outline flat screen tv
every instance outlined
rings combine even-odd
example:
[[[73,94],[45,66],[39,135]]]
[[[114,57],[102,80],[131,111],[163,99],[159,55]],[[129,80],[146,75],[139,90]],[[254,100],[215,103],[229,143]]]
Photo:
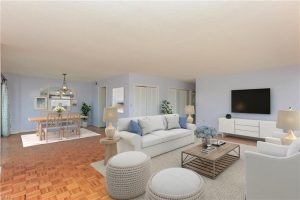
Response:
[[[231,95],[231,109],[233,113],[241,113],[262,114],[271,114],[270,107],[271,107],[270,96],[270,88],[265,88],[261,89],[257,89],[237,90],[232,90]]]

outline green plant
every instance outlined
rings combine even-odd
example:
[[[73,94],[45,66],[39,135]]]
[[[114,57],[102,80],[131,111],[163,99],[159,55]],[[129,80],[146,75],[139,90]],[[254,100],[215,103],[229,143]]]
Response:
[[[83,115],[87,117],[89,112],[90,110],[91,112],[91,106],[84,102],[83,103],[81,107],[81,109],[82,115]],[[88,118],[84,118],[85,122],[87,119]]]
[[[170,102],[166,100],[163,100],[161,106],[160,105],[160,110],[162,114],[172,114],[173,113]]]

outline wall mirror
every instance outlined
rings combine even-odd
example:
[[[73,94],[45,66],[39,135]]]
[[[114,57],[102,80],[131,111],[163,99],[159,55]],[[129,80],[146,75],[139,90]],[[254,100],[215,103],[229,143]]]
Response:
[[[47,99],[46,104],[47,104],[46,109],[51,110],[52,110],[58,105],[62,106],[63,107],[68,111],[70,111],[72,106],[77,106],[77,92],[73,90],[73,92],[74,93],[62,96],[58,93],[59,87],[50,87],[40,91],[40,95],[41,96]]]
[[[117,88],[113,88],[112,91],[112,105],[113,107],[117,107],[118,111],[118,113],[124,113],[124,87],[121,87]]]

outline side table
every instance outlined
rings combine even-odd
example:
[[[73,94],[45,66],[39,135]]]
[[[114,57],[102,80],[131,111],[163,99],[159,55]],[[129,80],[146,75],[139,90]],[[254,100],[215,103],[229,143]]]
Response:
[[[109,159],[112,157],[117,154],[117,143],[120,139],[120,137],[115,137],[111,139],[110,139],[106,137],[107,138],[100,139],[100,144],[106,145],[105,146],[105,154],[104,165],[106,165]]]

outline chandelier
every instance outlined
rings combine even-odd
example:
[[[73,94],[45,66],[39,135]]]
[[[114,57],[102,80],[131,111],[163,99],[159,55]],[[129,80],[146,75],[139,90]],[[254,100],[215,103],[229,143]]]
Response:
[[[61,96],[66,95],[72,95],[72,91],[68,88],[66,80],[66,75],[68,74],[64,73],[62,74],[63,76],[63,82],[62,87],[56,92],[59,93]]]

